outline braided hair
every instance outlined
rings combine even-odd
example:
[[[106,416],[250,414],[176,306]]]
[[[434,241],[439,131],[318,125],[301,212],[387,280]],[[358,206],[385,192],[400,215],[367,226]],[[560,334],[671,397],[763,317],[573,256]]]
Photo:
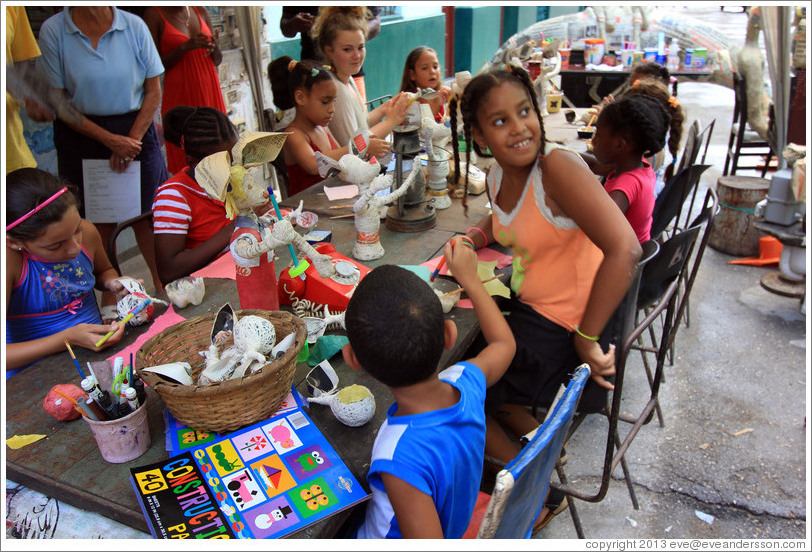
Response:
[[[315,61],[307,60],[297,62],[289,56],[281,56],[268,64],[268,75],[272,90],[274,103],[279,109],[286,110],[295,107],[295,93],[298,88],[309,92],[316,83],[333,79],[331,73]]]
[[[463,121],[463,136],[465,141],[466,151],[471,151],[472,147],[476,154],[483,157],[492,157],[489,152],[483,152],[477,143],[472,139],[472,129],[479,126],[477,119],[477,112],[491,90],[507,82],[513,82],[524,88],[527,93],[539,121],[541,150],[539,153],[543,152],[546,141],[542,116],[538,104],[538,100],[528,73],[521,66],[509,65],[504,69],[490,71],[476,76],[468,84],[460,99],[453,97],[449,103],[450,121],[453,136],[452,140],[455,170],[454,181],[455,187],[459,180],[460,165],[458,135],[457,110],[458,105]],[[461,199],[467,215],[468,172],[466,169],[464,193]]]
[[[642,155],[648,155],[660,151],[665,145],[665,138],[670,120],[670,116],[656,99],[643,95],[624,96],[624,97],[605,106],[601,111],[598,124],[607,124],[613,132],[619,134],[635,146],[635,153]]]
[[[238,132],[225,113],[217,109],[209,107],[193,107],[181,105],[172,108],[163,115],[164,137],[166,141],[184,150],[188,156],[199,160],[212,153],[211,149],[238,137]]]
[[[669,179],[673,170],[673,161],[677,160],[683,129],[683,125],[685,118],[682,108],[676,98],[670,94],[667,87],[663,85],[657,80],[649,78],[642,78],[635,85],[628,90],[624,97],[636,95],[643,95],[657,99],[669,115],[670,119],[668,139],[668,149],[672,156],[672,163],[666,172],[666,179]]]

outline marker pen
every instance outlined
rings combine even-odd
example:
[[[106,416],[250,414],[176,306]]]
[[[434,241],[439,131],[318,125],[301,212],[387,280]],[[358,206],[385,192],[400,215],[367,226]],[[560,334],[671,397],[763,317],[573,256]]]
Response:
[[[90,407],[88,407],[85,401],[85,397],[79,397],[76,401],[78,408],[86,415],[88,419],[95,421],[99,421],[99,419]]]
[[[91,398],[85,401],[85,403],[94,413],[97,417],[99,421],[105,421],[109,420],[109,418],[102,408],[98,405],[94,399]]]
[[[106,391],[102,391],[96,383],[90,378],[85,378],[81,383],[83,389],[105,412],[110,419],[114,418],[114,413],[112,409],[112,401]]]
[[[135,381],[132,384],[136,391],[139,404],[143,404],[146,400],[146,396],[145,385],[141,378],[136,375],[134,378]]]

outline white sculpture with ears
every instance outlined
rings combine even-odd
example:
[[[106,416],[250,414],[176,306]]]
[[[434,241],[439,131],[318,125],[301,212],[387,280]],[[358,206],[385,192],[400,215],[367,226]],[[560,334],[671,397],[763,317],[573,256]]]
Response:
[[[449,152],[444,148],[452,138],[451,128],[436,122],[427,103],[422,105],[423,115],[421,119],[420,136],[422,141],[425,145],[428,157],[428,168],[429,192],[432,198],[435,209],[445,209],[451,206],[451,201],[448,194],[447,176],[450,170],[449,163]]]
[[[363,261],[374,260],[383,256],[385,252],[379,240],[381,207],[396,200],[407,193],[409,188],[415,180],[416,172],[419,168],[419,163],[414,163],[412,172],[404,183],[398,190],[384,196],[376,196],[378,192],[386,189],[392,185],[392,175],[379,175],[380,164],[371,164],[353,155],[348,154],[343,156],[339,161],[342,169],[340,178],[359,187],[359,197],[352,208],[355,213],[355,224],[357,232],[357,240],[352,252],[353,257]]]
[[[312,259],[320,276],[327,277],[332,275],[333,267],[328,257],[320,255],[295,231],[288,219],[277,220],[270,216],[257,217],[254,209],[267,204],[270,198],[268,191],[254,175],[250,169],[271,161],[276,158],[284,143],[287,133],[274,133],[245,131],[231,150],[218,152],[203,159],[195,169],[196,179],[209,196],[225,203],[227,217],[236,220],[230,247],[236,266],[236,279],[241,309],[279,310],[279,304],[273,250],[279,246],[293,244]]]
[[[534,88],[536,92],[539,106],[542,116],[548,116],[547,103],[547,97],[550,87],[551,80],[560,74],[561,64],[561,56],[558,50],[558,46],[562,43],[561,39],[557,39],[552,42],[545,45],[542,50],[542,60],[549,59],[552,63],[548,65],[542,62],[540,74],[533,82]]]

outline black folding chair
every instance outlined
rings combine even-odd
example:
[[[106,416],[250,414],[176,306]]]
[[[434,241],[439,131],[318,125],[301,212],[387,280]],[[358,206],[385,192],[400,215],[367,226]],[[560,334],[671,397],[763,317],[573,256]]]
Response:
[[[677,229],[685,228],[685,224],[680,222],[683,216],[685,201],[692,193],[693,189],[697,186],[703,172],[708,169],[711,165],[692,165],[682,169],[668,181],[660,194],[656,198],[652,214],[651,239],[658,239],[669,227],[673,223],[670,232],[671,236]],[[691,215],[686,214],[686,219]]]
[[[600,414],[606,417],[608,423],[601,479],[597,490],[588,490],[577,488],[571,485],[560,462],[555,465],[559,482],[551,481],[550,486],[572,497],[588,502],[597,503],[603,500],[608,490],[611,479],[611,475],[620,463],[634,509],[639,509],[638,503],[631,476],[625,457],[625,453],[642,425],[635,425],[622,441],[618,432],[618,423],[621,419],[621,404],[626,364],[631,346],[645,329],[663,310],[676,289],[676,283],[668,291],[662,304],[643,320],[635,325],[638,292],[644,267],[657,255],[660,246],[654,239],[642,244],[643,254],[638,262],[633,280],[616,313],[620,318],[620,338],[615,351],[615,367],[616,371],[611,399]],[[570,515],[579,538],[585,538],[581,521],[574,500],[568,500]],[[567,439],[573,435],[590,414],[586,412],[578,412],[569,431]]]

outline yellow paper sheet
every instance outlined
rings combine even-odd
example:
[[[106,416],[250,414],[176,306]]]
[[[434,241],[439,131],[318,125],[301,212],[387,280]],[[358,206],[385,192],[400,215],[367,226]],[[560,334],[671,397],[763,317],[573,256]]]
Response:
[[[484,284],[484,286],[490,296],[501,296],[506,298],[510,298],[510,289],[498,279],[495,279]],[[478,261],[477,271],[478,275],[482,281],[486,280],[494,276],[498,261]],[[452,275],[450,268],[448,271],[448,275]]]
[[[8,438],[6,442],[9,447],[13,449],[18,449],[31,444],[42,439],[46,437],[46,435],[38,434],[31,434],[29,435],[16,435],[10,438]]]

